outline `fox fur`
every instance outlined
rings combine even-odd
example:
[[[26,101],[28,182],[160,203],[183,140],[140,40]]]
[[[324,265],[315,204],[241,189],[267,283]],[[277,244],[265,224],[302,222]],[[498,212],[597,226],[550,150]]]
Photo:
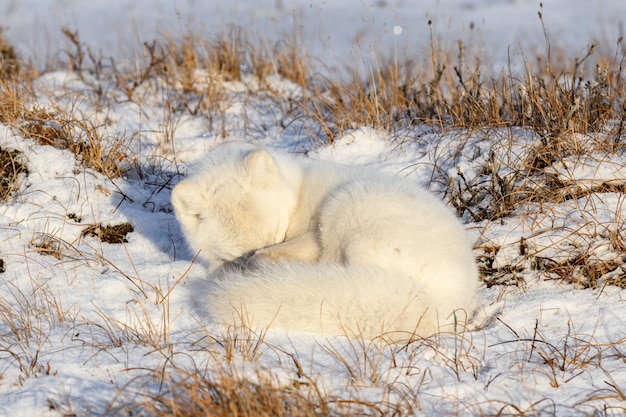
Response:
[[[212,151],[198,172],[178,184],[172,191],[172,205],[189,244],[211,268],[211,284],[202,301],[213,321],[231,325],[244,323],[257,328],[273,327],[282,329],[371,338],[383,336],[396,341],[461,330],[475,309],[478,273],[470,242],[459,219],[437,198],[410,180],[359,167],[353,167],[272,153],[266,150],[231,145]]]

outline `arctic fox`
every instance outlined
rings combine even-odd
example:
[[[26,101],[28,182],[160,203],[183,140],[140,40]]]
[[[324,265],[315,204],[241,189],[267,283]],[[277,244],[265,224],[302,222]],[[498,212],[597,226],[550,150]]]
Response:
[[[475,307],[478,273],[471,245],[459,220],[441,201],[411,181],[372,170],[271,153],[265,150],[231,145],[212,151],[200,171],[177,185],[172,192],[173,207],[190,246],[210,265],[213,279],[203,300],[213,321],[228,324],[245,324],[259,328],[268,327],[367,338],[382,336],[392,341],[399,341],[462,329]]]

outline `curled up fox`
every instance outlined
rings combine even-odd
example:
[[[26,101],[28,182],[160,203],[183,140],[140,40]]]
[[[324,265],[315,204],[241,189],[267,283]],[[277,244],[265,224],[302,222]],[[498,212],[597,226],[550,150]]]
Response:
[[[258,328],[268,327],[371,339],[381,336],[394,342],[461,330],[475,308],[478,274],[471,244],[460,221],[442,202],[410,180],[359,167],[353,167],[289,156],[255,148],[229,145],[212,151],[198,172],[178,184],[172,192],[173,207],[189,244],[210,266],[210,284],[202,301],[214,322],[235,325],[243,323]]]

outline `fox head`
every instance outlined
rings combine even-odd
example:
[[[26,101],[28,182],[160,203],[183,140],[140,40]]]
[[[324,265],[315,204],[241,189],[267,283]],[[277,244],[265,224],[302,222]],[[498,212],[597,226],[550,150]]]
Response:
[[[250,254],[259,249],[284,241],[289,226],[290,216],[297,204],[297,195],[284,178],[274,158],[264,150],[253,150],[246,153],[215,152],[210,155],[202,171],[190,178],[181,182],[173,189],[171,198],[176,216],[181,225],[189,243],[194,251],[199,251],[200,257],[209,262],[212,269],[219,267],[222,263],[235,261]]]

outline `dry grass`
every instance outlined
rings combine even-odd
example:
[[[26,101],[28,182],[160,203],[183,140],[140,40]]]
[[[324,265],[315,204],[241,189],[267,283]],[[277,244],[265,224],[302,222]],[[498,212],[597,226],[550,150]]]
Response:
[[[75,154],[78,160],[88,167],[109,177],[119,177],[123,172],[122,164],[127,158],[125,142],[121,140],[111,141],[101,136],[101,128],[93,119],[83,114],[73,114],[57,107],[53,112],[37,109],[25,110],[21,117],[17,129],[22,137],[32,139],[42,145],[52,146],[59,149],[66,149]]]
[[[598,55],[598,43],[591,44],[584,55],[567,60],[559,51],[549,51],[546,57],[536,56],[536,64],[523,55],[519,64],[526,69],[523,73],[514,72],[512,65],[497,74],[486,74],[481,59],[460,40],[450,45],[442,45],[434,41],[432,31],[430,57],[426,64],[411,57],[379,56],[364,70],[351,69],[349,80],[323,78],[313,70],[298,34],[286,35],[285,39],[273,45],[264,40],[254,40],[239,28],[232,27],[221,36],[206,40],[191,33],[179,39],[169,36],[144,44],[144,56],[132,70],[118,68],[115,64],[105,65],[105,59],[92,53],[89,47],[82,42],[78,33],[63,29],[69,45],[65,53],[65,65],[93,87],[95,97],[105,94],[97,84],[98,80],[115,80],[115,90],[124,92],[129,100],[142,100],[135,95],[140,86],[151,85],[157,89],[161,79],[169,88],[182,93],[173,103],[173,111],[197,113],[208,109],[224,98],[224,83],[254,77],[256,84],[269,88],[267,77],[276,74],[301,86],[307,92],[297,104],[305,115],[318,122],[320,130],[329,142],[355,127],[368,126],[393,132],[408,126],[421,125],[472,130],[490,127],[528,127],[545,139],[546,152],[538,151],[535,164],[549,164],[554,150],[558,150],[560,137],[566,134],[611,130],[619,137],[625,120],[623,105],[626,89],[623,77],[624,47],[619,39],[613,56]],[[12,59],[19,61],[10,47],[5,47]]]
[[[30,95],[28,90],[14,80],[8,79],[4,79],[0,76],[0,122],[7,124],[14,124],[19,121],[26,105],[32,98]]]
[[[97,124],[94,119],[78,111],[68,111],[59,106],[52,106],[52,109],[43,109],[36,106],[31,106],[32,96],[28,89],[13,81],[0,81],[0,121],[13,127],[18,134],[26,139],[31,139],[42,145],[53,146],[59,149],[67,149],[76,155],[77,159],[87,167],[111,177],[119,177],[124,171],[123,166],[127,159],[127,144],[123,138],[118,140],[103,137],[103,126]]]
[[[303,391],[293,387],[282,387],[277,385],[268,374],[259,374],[256,382],[227,373],[223,371],[214,376],[203,377],[198,373],[173,372],[166,377],[164,392],[154,398],[150,398],[141,406],[148,415],[185,417],[200,416],[287,416],[301,417],[338,415],[330,412],[332,400],[312,385]]]
[[[327,140],[331,141],[345,132],[360,126],[368,126],[393,132],[408,126],[421,125],[471,130],[489,127],[528,127],[545,139],[547,151],[557,151],[559,139],[566,134],[605,130],[613,123],[613,134],[620,137],[625,119],[623,105],[626,89],[623,77],[624,49],[620,38],[613,57],[602,56],[592,60],[597,50],[598,44],[590,45],[586,54],[568,61],[555,63],[550,60],[532,66],[524,57],[523,67],[528,69],[522,74],[514,73],[510,67],[495,75],[483,75],[480,56],[472,56],[461,41],[456,42],[457,54],[453,54],[453,48],[440,49],[432,43],[431,48],[430,67],[409,59],[399,63],[397,57],[381,57],[364,72],[354,71],[348,84],[333,79],[324,87],[327,93],[311,103],[311,116],[320,122]],[[537,164],[548,163],[554,152],[538,154]],[[594,61],[596,66],[587,63]]]
[[[0,371],[0,375],[6,371],[12,364],[18,367],[20,373],[19,380],[21,384],[26,378],[38,375],[51,375],[56,372],[50,362],[44,362],[39,355],[47,349],[50,343],[50,334],[56,325],[67,325],[75,322],[77,313],[74,308],[64,306],[62,301],[54,291],[46,285],[31,279],[29,288],[23,288],[8,281],[2,283],[8,290],[9,298],[0,297],[0,356],[3,360],[3,365]]]

